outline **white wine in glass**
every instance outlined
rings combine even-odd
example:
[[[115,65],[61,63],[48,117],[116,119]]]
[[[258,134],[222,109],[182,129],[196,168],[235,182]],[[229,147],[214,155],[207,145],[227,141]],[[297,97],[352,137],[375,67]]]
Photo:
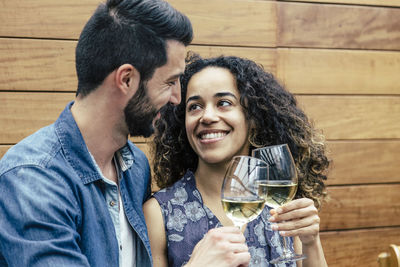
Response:
[[[269,175],[266,183],[259,184],[259,194],[264,196],[267,205],[275,209],[290,202],[294,197],[297,191],[298,178],[294,161],[289,148],[287,144],[280,145],[270,146],[252,150],[252,155],[265,161],[269,166]],[[306,258],[305,255],[301,255],[297,254],[289,248],[289,238],[280,236],[283,244],[283,251],[281,256],[269,262],[273,264],[297,261]]]
[[[263,210],[265,203],[265,199],[259,196],[259,185],[267,182],[268,174],[268,165],[263,161],[254,157],[244,156],[236,156],[231,161],[225,175],[221,192],[221,199],[223,208],[228,217],[233,221],[234,225],[242,229],[245,224],[255,219]]]

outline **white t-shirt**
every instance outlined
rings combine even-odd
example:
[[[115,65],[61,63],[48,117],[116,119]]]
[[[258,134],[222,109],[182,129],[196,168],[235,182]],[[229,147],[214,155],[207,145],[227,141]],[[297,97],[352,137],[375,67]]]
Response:
[[[119,194],[119,199],[120,207],[119,211],[120,229],[120,237],[121,237],[119,250],[120,254],[119,257],[120,263],[120,267],[136,267],[136,251],[135,244],[133,239],[134,235],[133,234],[133,230],[126,217],[122,203],[121,194]]]

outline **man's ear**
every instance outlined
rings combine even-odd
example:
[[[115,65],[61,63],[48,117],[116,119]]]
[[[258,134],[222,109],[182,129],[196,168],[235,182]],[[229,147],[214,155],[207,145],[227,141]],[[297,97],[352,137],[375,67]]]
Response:
[[[122,93],[128,95],[133,96],[136,92],[139,86],[140,78],[140,74],[136,68],[130,64],[122,64],[116,71],[115,80],[116,86],[120,89]]]

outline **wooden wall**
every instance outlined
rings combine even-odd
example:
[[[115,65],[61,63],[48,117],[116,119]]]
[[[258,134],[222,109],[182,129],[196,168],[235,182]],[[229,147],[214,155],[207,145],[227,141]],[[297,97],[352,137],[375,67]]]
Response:
[[[329,266],[377,266],[376,257],[392,243],[400,244],[400,44],[400,2],[396,0],[321,0],[287,1],[233,0],[168,0],[192,19],[195,32],[195,38],[191,49],[205,56],[224,54],[244,56],[253,59],[275,74],[286,87],[296,94],[300,103],[319,128],[324,130],[333,162],[328,182],[331,201],[322,207],[321,236]],[[54,121],[67,102],[73,99],[76,86],[74,63],[74,50],[78,36],[85,22],[94,10],[99,0],[14,0],[2,2],[0,12],[0,157],[14,144],[37,129]],[[147,152],[147,139],[135,139],[140,147]]]

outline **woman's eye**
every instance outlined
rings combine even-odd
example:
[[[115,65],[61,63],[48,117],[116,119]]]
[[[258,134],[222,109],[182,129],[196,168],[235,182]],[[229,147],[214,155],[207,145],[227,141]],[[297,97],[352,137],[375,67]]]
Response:
[[[196,104],[190,104],[188,107],[188,111],[192,111],[200,108],[200,105]]]
[[[218,103],[219,106],[229,106],[233,104],[229,101],[227,100],[220,100]]]

